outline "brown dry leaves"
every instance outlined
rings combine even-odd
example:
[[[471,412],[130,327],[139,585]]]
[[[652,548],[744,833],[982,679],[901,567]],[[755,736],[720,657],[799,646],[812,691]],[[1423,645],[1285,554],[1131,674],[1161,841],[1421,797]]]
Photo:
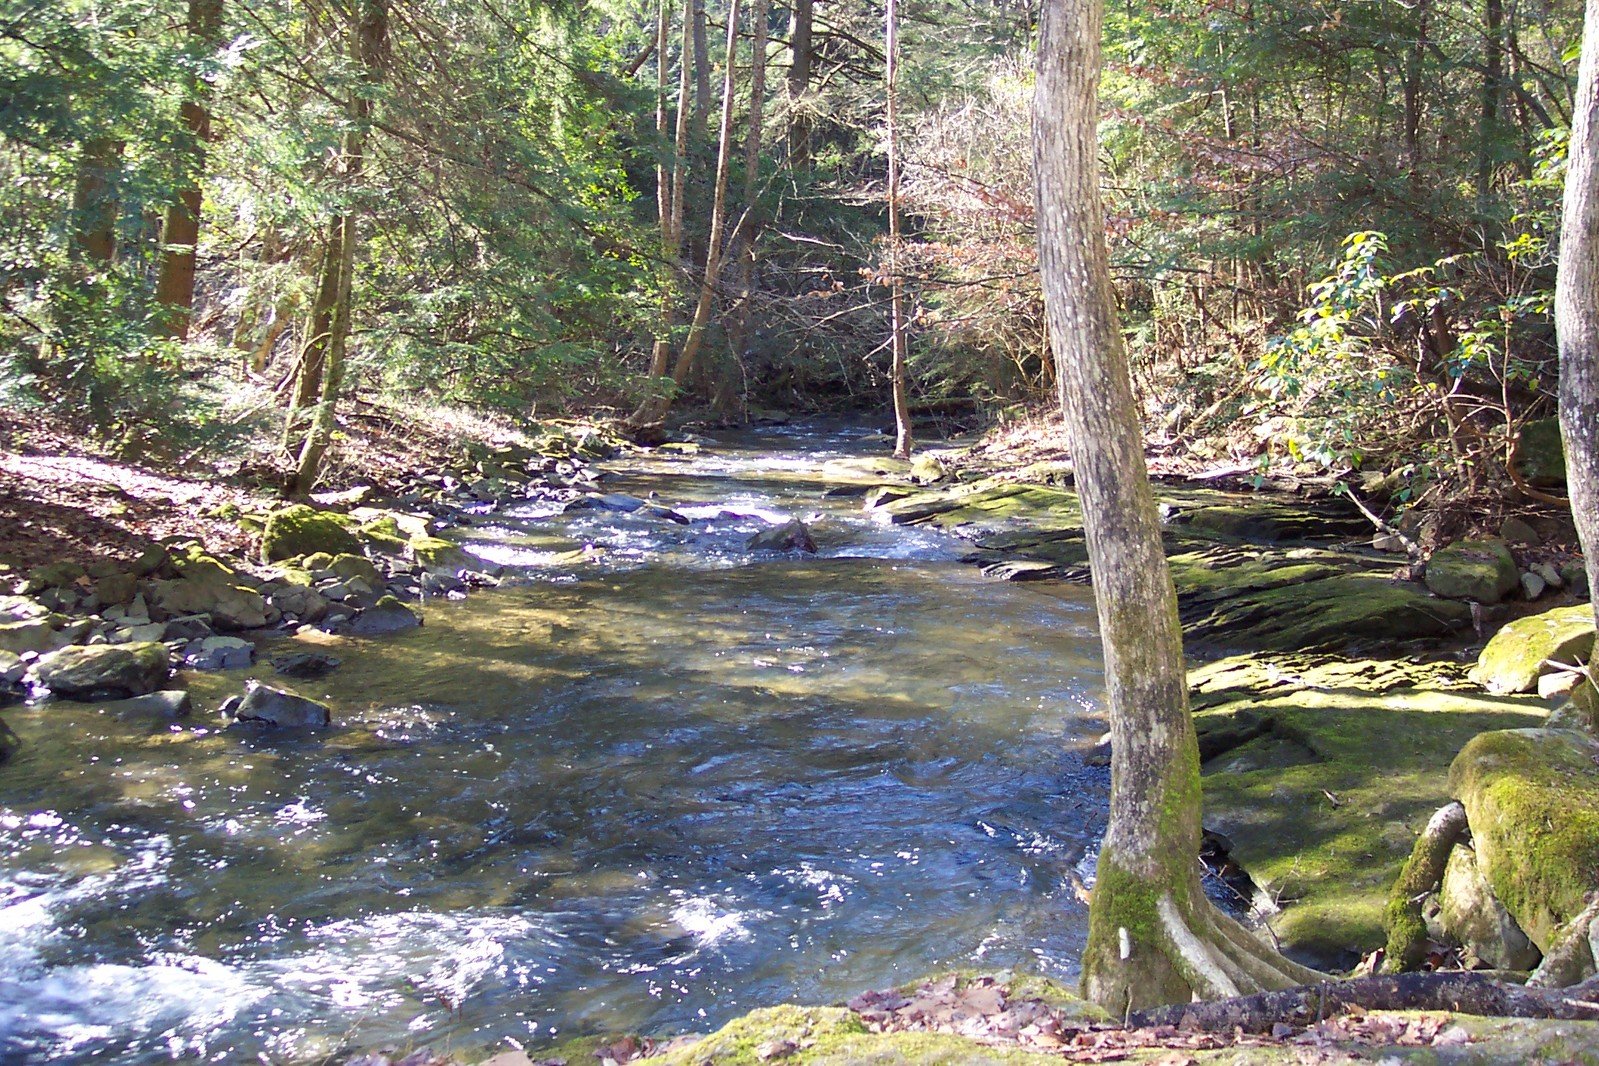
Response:
[[[1011,999],[1007,987],[994,977],[962,978],[950,975],[907,992],[892,990],[865,992],[848,1003],[872,1032],[926,1031],[951,1033],[991,1045],[1057,1055],[1074,1062],[1114,1062],[1164,1048],[1167,1053],[1152,1061],[1162,1066],[1183,1066],[1194,1061],[1192,1052],[1232,1047],[1294,1047],[1300,1061],[1348,1061],[1338,1050],[1354,1046],[1398,1047],[1453,1046],[1469,1042],[1469,1035],[1444,1015],[1397,1017],[1356,1012],[1306,1028],[1279,1024],[1270,1035],[1207,1032],[1166,1027],[1128,1029],[1076,1020],[1038,999]]]

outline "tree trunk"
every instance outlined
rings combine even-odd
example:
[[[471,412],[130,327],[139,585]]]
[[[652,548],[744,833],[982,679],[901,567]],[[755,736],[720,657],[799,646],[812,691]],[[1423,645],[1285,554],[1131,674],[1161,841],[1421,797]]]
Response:
[[[347,205],[344,213],[332,222],[317,309],[327,309],[326,287],[332,285],[330,317],[322,347],[321,387],[312,421],[297,456],[296,469],[285,488],[285,495],[305,495],[313,488],[334,429],[336,405],[342,390],[347,342],[351,330],[353,274],[359,237],[359,213]],[[388,0],[363,0],[357,6],[350,47],[360,67],[362,84],[353,89],[345,105],[349,123],[343,146],[344,177],[348,196],[358,186],[364,169],[367,131],[371,122],[373,105],[370,88],[381,80],[387,45]],[[309,367],[302,362],[301,392],[306,391],[304,377]]]
[[[751,16],[754,37],[750,81],[750,101],[744,150],[743,212],[732,242],[733,249],[729,255],[737,272],[738,298],[729,322],[729,347],[737,370],[742,370],[749,345],[749,305],[753,292],[756,267],[755,244],[761,223],[758,209],[761,152],[764,138],[764,101],[766,81],[766,54],[768,39],[769,0],[755,0]],[[735,375],[728,374],[718,383],[715,405],[718,412],[729,413],[733,407]]]
[[[814,66],[813,27],[813,0],[794,0],[791,10],[789,33],[791,58],[786,81],[788,104],[787,149],[789,167],[796,172],[809,169],[812,126],[807,97]]]
[[[1599,0],[1588,0],[1565,183],[1556,293],[1556,323],[1559,353],[1559,411],[1566,461],[1570,502],[1587,565],[1591,597],[1599,619]]]
[[[724,264],[723,243],[727,212],[726,197],[732,153],[732,133],[740,0],[731,0],[728,13],[723,94],[719,131],[717,164],[714,182],[712,211],[705,260],[697,302],[687,334],[672,373],[673,383],[679,390],[685,385],[703,341],[715,300],[715,291]]]
[[[1419,837],[1392,890],[1383,918],[1388,936],[1384,960],[1384,972],[1393,973],[1417,969],[1425,957],[1428,939],[1423,914],[1423,899],[1441,883],[1451,851],[1468,829],[1465,807],[1455,800],[1436,811]]]
[[[694,87],[693,128],[693,143],[698,154],[707,138],[712,89],[708,47],[708,25],[706,0],[690,0],[692,11],[692,22],[694,53],[693,73]]]
[[[180,168],[185,177],[185,187],[178,193],[178,201],[168,208],[162,234],[163,254],[154,298],[166,310],[160,325],[165,337],[186,340],[192,316],[196,269],[196,256],[202,206],[201,184],[206,166],[206,144],[210,135],[210,115],[206,101],[210,91],[205,79],[191,72],[181,114],[188,137],[181,150]],[[222,23],[223,0],[189,0],[187,28],[189,60],[194,65],[219,46]]]
[[[116,255],[116,225],[121,207],[118,183],[124,148],[123,142],[110,138],[93,138],[82,145],[77,171],[73,202],[74,226],[74,249],[83,258],[94,262],[110,263]]]
[[[898,71],[897,50],[898,41],[896,0],[887,0],[885,23],[885,86],[888,160],[887,199],[889,226],[888,265],[891,287],[891,388],[896,430],[895,457],[909,459],[913,444],[906,381],[906,351],[907,345],[903,282],[900,263],[901,230],[899,208],[900,169],[898,153],[896,96]]]
[[[1316,977],[1279,956],[1206,901],[1199,880],[1200,790],[1198,747],[1187,705],[1187,688],[1174,588],[1167,567],[1113,298],[1100,197],[1097,140],[1097,86],[1101,65],[1102,0],[1049,0],[1043,5],[1034,123],[1034,161],[1037,180],[1040,270],[1062,401],[1081,498],[1105,658],[1112,742],[1112,781],[1109,821],[1099,855],[1083,969],[1084,994],[1119,1017],[1135,1008],[1291,986]]]
[[[1485,0],[1484,65],[1479,132],[1477,194],[1480,205],[1485,205],[1491,190],[1494,163],[1497,149],[1500,103],[1503,91],[1503,61],[1504,53],[1503,0]]]

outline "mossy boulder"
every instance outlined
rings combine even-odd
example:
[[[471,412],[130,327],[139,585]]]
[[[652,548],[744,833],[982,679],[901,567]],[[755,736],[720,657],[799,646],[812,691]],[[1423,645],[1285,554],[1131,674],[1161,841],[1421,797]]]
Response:
[[[262,560],[268,562],[276,562],[319,552],[335,555],[360,552],[360,545],[355,535],[348,527],[349,519],[335,512],[324,511],[302,504],[295,504],[275,511],[268,518],[262,537]]]
[[[1497,897],[1538,948],[1547,952],[1558,930],[1582,910],[1590,893],[1599,888],[1599,745],[1592,737],[1574,730],[1526,728],[1482,733],[1465,746],[1449,768],[1449,788],[1465,807],[1479,863]]]
[[[382,583],[382,577],[375,565],[363,556],[355,554],[343,554],[332,559],[326,567],[342,579],[347,580],[358,578],[375,587]]]
[[[31,670],[35,682],[50,689],[55,696],[72,699],[123,698],[143,695],[157,690],[170,674],[169,652],[163,644],[151,642],[115,645],[79,646],[65,648],[39,660]]]
[[[359,539],[376,550],[388,554],[400,554],[404,552],[408,539],[396,518],[391,515],[384,515],[358,527],[356,532]]]
[[[1541,956],[1504,906],[1493,894],[1491,886],[1482,871],[1473,847],[1461,845],[1451,851],[1438,895],[1439,909],[1438,922],[1447,939],[1463,947],[1477,960],[1494,969],[1529,971],[1537,965]]]
[[[1519,569],[1507,546],[1501,541],[1489,539],[1457,541],[1433,553],[1427,562],[1425,580],[1428,588],[1439,597],[1458,600],[1472,600],[1486,604],[1496,603],[1521,586]]]
[[[457,573],[463,570],[472,570],[481,565],[477,558],[455,543],[438,537],[422,536],[412,538],[408,543],[407,549],[411,557],[416,563],[429,570]]]
[[[1228,596],[1194,597],[1181,605],[1185,630],[1195,640],[1226,645],[1284,651],[1337,647],[1360,641],[1399,641],[1446,636],[1470,623],[1470,609],[1463,603],[1437,599],[1412,582],[1395,582],[1378,573],[1345,573],[1328,576],[1313,564],[1303,564],[1305,577],[1314,576],[1314,581],[1271,580],[1263,587],[1235,590]]]
[[[1470,674],[1472,680],[1494,693],[1532,692],[1536,690],[1539,677],[1552,670],[1543,664],[1549,659],[1573,665],[1586,663],[1593,649],[1595,637],[1594,614],[1591,606],[1583,604],[1553,610],[1515,620],[1501,628],[1485,646]]]
[[[1566,482],[1566,466],[1558,417],[1553,417],[1529,422],[1520,431],[1517,449],[1517,463],[1521,473],[1532,484],[1546,487],[1562,485]]]

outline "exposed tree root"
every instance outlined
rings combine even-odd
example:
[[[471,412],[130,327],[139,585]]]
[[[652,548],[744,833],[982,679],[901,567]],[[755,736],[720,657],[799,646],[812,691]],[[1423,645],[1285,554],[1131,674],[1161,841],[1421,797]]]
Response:
[[[1435,972],[1373,977],[1341,982],[1328,982],[1215,1001],[1176,1005],[1131,1013],[1129,1026],[1170,1026],[1211,1031],[1267,1032],[1278,1023],[1305,1026],[1354,1007],[1370,1010],[1434,1010],[1502,1017],[1599,1020],[1599,977],[1566,989],[1528,988],[1468,972]]]
[[[1425,957],[1427,948],[1427,931],[1422,915],[1422,901],[1440,884],[1451,850],[1468,829],[1465,807],[1456,800],[1436,811],[1418,838],[1411,854],[1390,893],[1384,916],[1388,937],[1385,953],[1384,971],[1390,973],[1414,970]]]

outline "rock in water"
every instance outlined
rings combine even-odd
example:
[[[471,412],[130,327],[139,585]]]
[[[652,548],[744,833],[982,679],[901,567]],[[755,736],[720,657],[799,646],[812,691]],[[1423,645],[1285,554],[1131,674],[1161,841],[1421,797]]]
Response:
[[[144,695],[153,691],[167,678],[170,668],[168,649],[160,643],[128,643],[130,644],[68,647],[42,659],[33,667],[32,673],[35,683],[49,689],[55,696],[74,699],[118,698]]]
[[[746,543],[747,551],[796,551],[813,554],[818,550],[808,527],[796,518],[787,522],[758,532]]]
[[[233,711],[239,722],[254,722],[270,726],[292,728],[322,728],[331,724],[331,711],[327,705],[278,689],[251,681],[243,699]]]
[[[318,653],[292,653],[276,657],[272,661],[275,671],[284,676],[305,679],[323,677],[341,664],[340,658]]]
[[[393,596],[385,595],[373,606],[362,612],[348,624],[345,631],[355,635],[371,636],[388,634],[420,626],[422,622],[418,616]]]
[[[192,710],[192,698],[186,690],[159,690],[145,695],[107,704],[105,710],[120,719],[144,717],[160,719],[174,719],[188,717]]]
[[[7,725],[4,721],[0,719],[0,764],[7,762],[21,746],[21,740]]]
[[[184,648],[184,664],[191,669],[209,671],[247,668],[254,662],[254,644],[238,638],[221,636],[211,636],[191,641]]]

